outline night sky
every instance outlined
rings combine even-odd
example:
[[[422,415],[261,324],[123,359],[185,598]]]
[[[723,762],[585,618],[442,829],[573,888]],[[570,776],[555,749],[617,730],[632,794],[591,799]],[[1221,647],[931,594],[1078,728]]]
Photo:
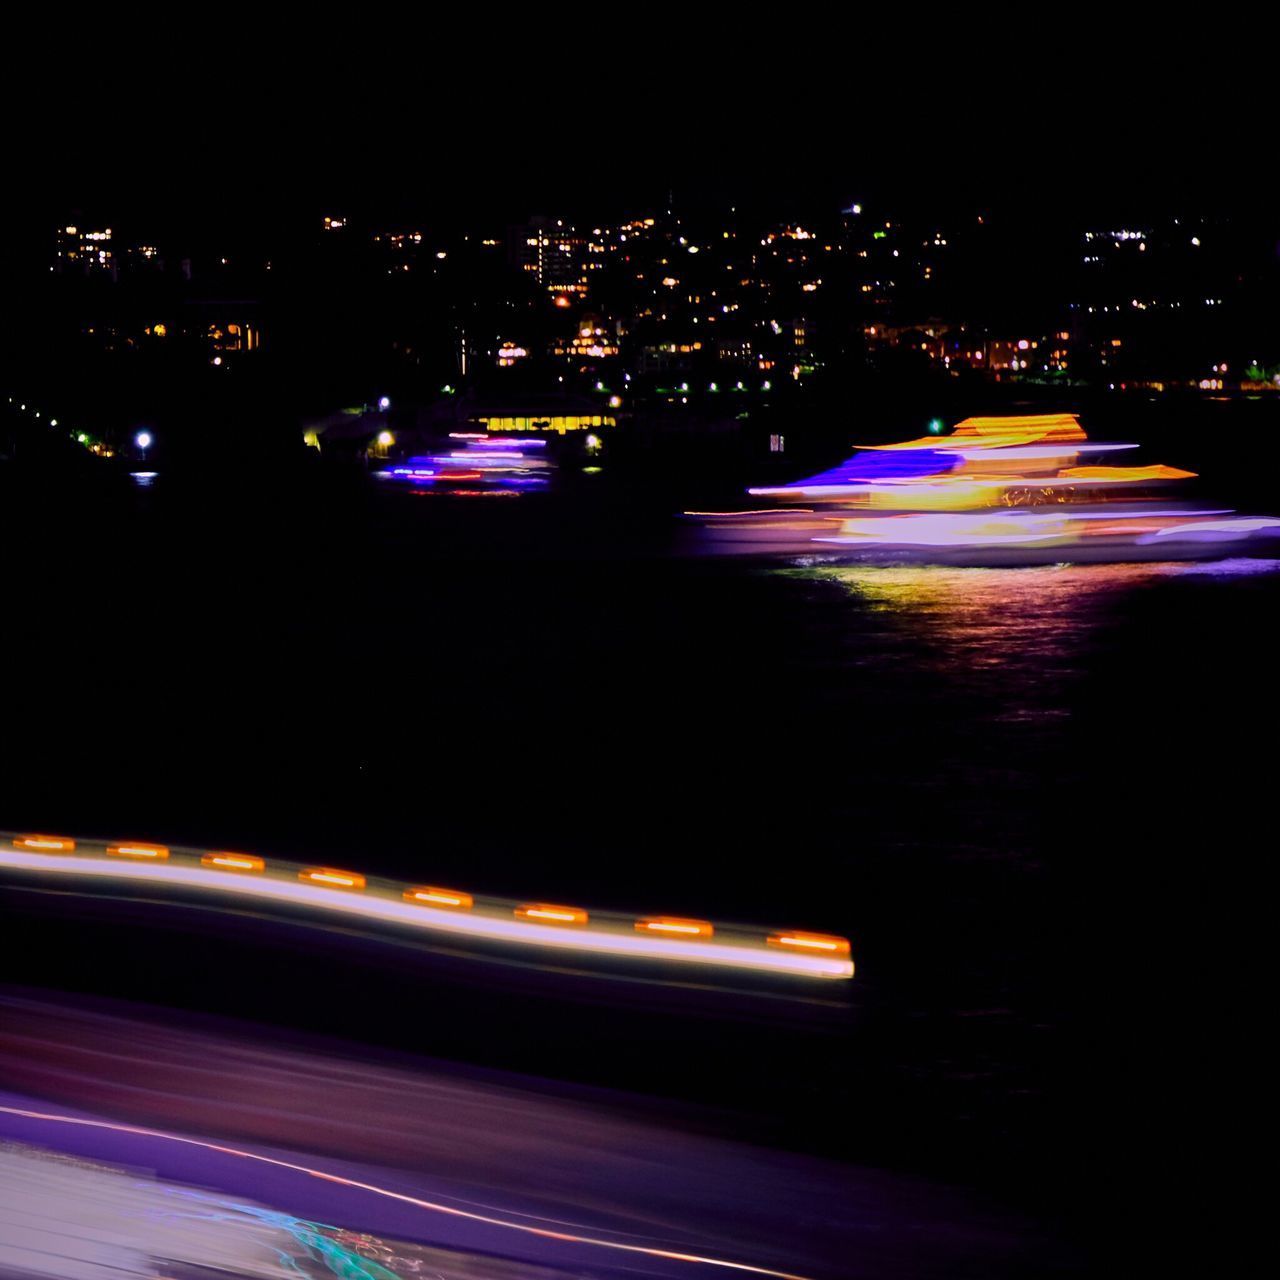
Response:
[[[939,28],[924,10],[894,28],[848,9],[785,26],[779,16],[725,10],[714,33],[675,10],[648,9],[627,17],[549,10],[486,16],[469,28],[387,20],[375,37],[311,23],[279,33],[221,21],[113,23],[92,40],[15,47],[4,90],[13,191],[5,216],[13,230],[70,214],[139,221],[142,229],[207,231],[287,224],[331,207],[375,219],[499,224],[541,211],[587,218],[665,205],[669,191],[686,208],[731,203],[799,216],[857,200],[945,212],[994,207],[1035,218],[1138,216],[1177,209],[1259,214],[1273,142],[1256,60],[1229,33],[1125,30],[1109,17],[1079,15],[1037,27],[1024,16],[973,11],[972,20]]]

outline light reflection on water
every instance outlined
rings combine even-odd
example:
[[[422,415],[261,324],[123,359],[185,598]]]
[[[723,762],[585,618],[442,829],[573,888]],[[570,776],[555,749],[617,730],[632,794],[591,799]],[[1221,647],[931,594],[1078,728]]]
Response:
[[[1070,711],[1069,687],[1086,671],[1103,629],[1117,618],[1134,592],[1180,578],[1229,578],[1277,572],[1280,560],[1242,558],[1211,562],[1164,562],[983,568],[918,565],[874,566],[818,566],[785,572],[813,580],[840,583],[861,606],[856,624],[859,662],[901,671],[916,668],[942,675],[955,690],[989,698],[990,719],[1011,720],[1067,716]]]

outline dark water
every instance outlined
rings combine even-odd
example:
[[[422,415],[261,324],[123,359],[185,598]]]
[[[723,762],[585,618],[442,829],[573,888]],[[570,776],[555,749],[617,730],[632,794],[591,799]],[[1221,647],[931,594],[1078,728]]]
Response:
[[[1274,620],[1280,577],[1257,562],[999,570],[821,570],[670,557],[664,516],[605,486],[562,501],[451,504],[315,477],[227,487],[175,482],[146,491],[8,493],[0,825],[238,848],[456,884],[476,891],[835,930],[852,937],[860,971],[847,1010],[798,1043],[822,1061],[798,1072],[779,1049],[753,1084],[750,1046],[768,1027],[719,1028],[702,1067],[688,1065],[689,1092],[783,1120],[795,1142],[985,1187],[1026,1203],[1078,1241],[1123,1228],[1132,1246],[1193,1205],[1204,1235],[1226,1228],[1248,1192],[1220,1164],[1262,1095],[1255,1051],[1268,927],[1262,884],[1274,827]],[[682,1071],[628,1069],[627,1027],[601,1009],[610,1034],[569,1069],[594,1082],[680,1093]],[[567,1061],[524,1040],[517,1051],[463,1033],[407,1046],[554,1075]],[[14,977],[113,990],[109,967],[84,972],[63,953],[8,966]],[[204,980],[160,992],[199,1004]],[[272,1009],[247,997],[242,1012],[268,1020]]]

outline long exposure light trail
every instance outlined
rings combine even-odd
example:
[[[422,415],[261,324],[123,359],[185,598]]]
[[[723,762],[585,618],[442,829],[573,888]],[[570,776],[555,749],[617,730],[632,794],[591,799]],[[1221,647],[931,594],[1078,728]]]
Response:
[[[951,435],[934,434],[893,444],[862,446],[834,468],[788,483],[749,488],[747,493],[779,503],[778,507],[732,513],[685,513],[702,525],[701,549],[733,554],[814,554],[873,562],[886,556],[947,564],[966,556],[997,564],[1044,563],[1049,556],[1097,561],[1206,558],[1230,549],[1274,555],[1280,535],[1280,518],[1234,516],[1229,510],[1205,510],[1179,499],[1157,501],[1156,493],[1195,478],[1194,472],[1162,463],[1122,466],[1092,460],[1137,447],[1127,443],[1090,442],[1074,414],[974,417],[957,423]],[[786,512],[809,512],[819,504],[827,514],[826,523],[788,522]]]
[[[805,1276],[715,1257],[624,1242],[533,1225],[440,1203],[305,1165],[256,1152],[165,1131],[108,1121],[39,1111],[0,1104],[0,1113],[27,1120],[93,1129],[182,1145],[275,1167],[378,1196],[427,1211],[559,1242],[612,1250],[659,1259],[714,1267],[783,1280],[810,1280]]]
[[[18,837],[9,837],[13,848],[0,849],[0,868],[93,881],[113,880],[185,888],[270,902],[375,922],[484,941],[617,957],[829,979],[850,979],[855,971],[846,942],[840,955],[796,954],[767,945],[764,930],[757,941],[743,934],[742,941],[712,941],[711,926],[689,938],[651,928],[636,929],[634,918],[599,917],[579,908],[542,903],[502,904],[491,901],[472,908],[470,895],[419,888],[411,893],[370,883],[357,873],[273,863],[270,869],[255,855],[190,852],[190,862],[170,858],[156,860],[95,856],[81,841],[81,851],[69,857],[61,847],[33,853]]]

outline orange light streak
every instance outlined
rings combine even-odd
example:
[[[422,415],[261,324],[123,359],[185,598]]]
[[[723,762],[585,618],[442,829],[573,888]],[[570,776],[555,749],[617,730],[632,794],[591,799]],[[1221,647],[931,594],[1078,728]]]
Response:
[[[767,944],[773,946],[795,948],[841,955],[847,955],[851,952],[849,940],[838,936],[792,931],[786,933],[772,934],[767,937]]]
[[[406,888],[403,895],[406,901],[417,902],[432,906],[456,909],[472,909],[474,902],[473,896],[464,892],[428,886]]]
[[[586,909],[545,902],[488,904],[488,910],[474,913],[471,894],[436,886],[397,886],[391,891],[377,887],[364,894],[367,879],[359,873],[284,863],[269,870],[261,856],[224,851],[177,850],[170,858],[157,855],[167,847],[137,842],[95,845],[99,854],[66,838],[3,833],[3,839],[14,844],[11,853],[0,849],[0,867],[67,874],[78,878],[129,879],[158,884],[188,885],[218,894],[238,894],[279,902],[301,902],[315,909],[483,939],[609,955],[712,965],[825,978],[852,978],[854,965],[848,955],[788,944],[765,945],[764,933],[723,941],[709,922],[680,917],[606,917],[597,923]],[[77,856],[48,858],[48,853],[67,853],[71,843]],[[201,866],[186,865],[197,858]]]
[[[250,872],[262,872],[265,868],[265,863],[263,859],[254,855],[248,855],[220,852],[204,854],[201,859],[201,865],[223,869]]]
[[[365,889],[367,879],[361,874],[324,867],[316,868],[304,868],[298,872],[298,880],[335,887],[353,889]]]
[[[167,847],[152,844],[130,843],[131,844],[108,845],[106,849],[107,854],[111,856],[158,861],[168,860],[170,852]]]
[[[714,933],[714,927],[710,922],[691,919],[662,916],[643,918],[635,922],[636,930],[682,936],[711,938]]]
[[[77,843],[73,839],[40,835],[28,835],[14,838],[11,842],[15,848],[36,852],[49,853],[69,853],[74,851]]]
[[[534,922],[561,925],[577,925],[586,924],[588,920],[588,913],[581,909],[546,903],[533,903],[516,907],[514,913],[517,918]]]

